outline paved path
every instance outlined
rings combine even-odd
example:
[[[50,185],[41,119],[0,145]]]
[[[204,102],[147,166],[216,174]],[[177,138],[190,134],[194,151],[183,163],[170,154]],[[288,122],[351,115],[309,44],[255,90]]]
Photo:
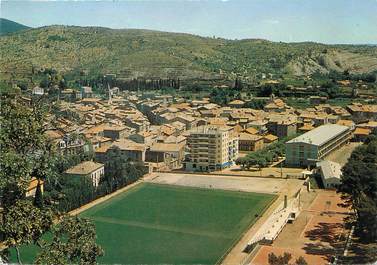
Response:
[[[305,258],[309,264],[323,265],[328,264],[332,257],[337,254],[339,255],[345,244],[343,235],[348,234],[344,227],[344,219],[348,214],[348,209],[338,206],[342,201],[339,195],[335,191],[321,190],[317,190],[314,192],[307,193],[303,197],[303,210],[296,220],[292,224],[288,224],[271,246],[262,246],[252,261],[253,265],[268,265],[268,254],[272,252],[279,254],[286,252],[292,253],[294,257],[292,260],[301,256]]]

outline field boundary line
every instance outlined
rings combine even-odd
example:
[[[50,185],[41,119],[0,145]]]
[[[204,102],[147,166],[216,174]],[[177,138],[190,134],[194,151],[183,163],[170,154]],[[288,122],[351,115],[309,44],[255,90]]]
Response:
[[[253,178],[258,178],[267,179],[265,178],[272,179],[286,179],[288,178],[278,177],[272,177],[268,175],[260,175],[256,176],[250,175],[234,174],[217,172],[218,171],[216,171],[212,173],[200,172],[181,171],[159,171],[153,173],[176,174],[187,174],[201,176],[201,175],[208,176],[214,176],[233,177]]]
[[[143,178],[138,180],[137,181],[124,187],[115,191],[116,192],[111,193],[99,198],[92,201],[80,207],[75,209],[68,212],[69,215],[77,215],[95,206],[112,198],[136,186],[144,182]]]
[[[186,185],[179,184],[173,183],[167,183],[155,182],[152,180],[146,180],[145,183],[149,183],[154,185],[167,186],[172,186],[178,188],[197,189],[201,189],[206,191],[210,190],[221,191],[227,192],[240,193],[240,195],[245,194],[250,194],[268,195],[279,196],[279,194],[277,193],[270,192],[252,191],[248,191],[236,189],[229,189],[217,187],[206,187],[202,186]]]
[[[92,220],[96,221],[109,223],[116,224],[127,225],[136,227],[166,231],[193,235],[198,236],[205,236],[213,238],[216,238],[231,239],[231,237],[217,233],[213,233],[209,232],[195,230],[189,229],[175,228],[171,226],[163,225],[150,224],[136,221],[124,221],[118,220],[114,218],[104,217],[91,217]]]
[[[171,186],[175,188],[187,189],[209,191],[213,191],[229,193],[234,193],[238,194],[241,197],[247,196],[247,194],[269,195],[271,195],[279,197],[279,194],[275,193],[262,192],[258,191],[250,191],[231,189],[223,189],[215,187],[210,188],[195,186],[182,185],[178,184],[162,183],[155,182],[147,180],[143,183],[148,183],[153,185],[166,186]]]
[[[267,211],[281,196],[275,195],[270,201],[262,210],[260,215],[251,222],[248,226],[238,237],[234,239],[231,245],[224,253],[216,262],[215,264],[217,265],[221,264],[224,260],[237,244],[249,231],[264,215]]]

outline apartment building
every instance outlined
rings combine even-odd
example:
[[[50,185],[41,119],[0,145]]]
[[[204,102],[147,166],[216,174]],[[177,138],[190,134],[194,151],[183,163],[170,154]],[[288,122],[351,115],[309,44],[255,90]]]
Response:
[[[225,126],[210,126],[201,126],[191,130],[187,139],[187,145],[189,154],[187,155],[185,163],[185,169],[189,171],[211,171],[223,169],[232,165],[238,156],[238,137],[235,136],[231,127]]]
[[[352,136],[352,132],[349,127],[336,124],[327,124],[318,127],[310,131],[291,140],[286,143],[286,164],[293,166],[312,166],[314,165],[332,152],[349,142]]]

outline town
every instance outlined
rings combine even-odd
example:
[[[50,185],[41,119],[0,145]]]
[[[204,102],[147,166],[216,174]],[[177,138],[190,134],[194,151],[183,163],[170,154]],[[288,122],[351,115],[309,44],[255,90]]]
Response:
[[[115,264],[301,265],[375,264],[377,260],[377,46],[375,38],[377,1],[331,1],[175,1],[125,1],[2,1],[1,6],[0,31],[0,264],[78,264],[82,265]]]
[[[79,89],[63,89],[47,116],[47,127],[44,134],[63,159],[77,157],[60,169],[63,178],[89,179],[95,194],[83,198],[77,195],[88,186],[75,184],[71,188],[76,195],[59,205],[64,212],[74,210],[107,193],[121,189],[128,189],[139,182],[273,194],[277,195],[269,209],[257,222],[223,258],[225,263],[238,264],[249,262],[266,262],[268,254],[272,252],[282,254],[282,248],[296,257],[304,257],[309,264],[325,264],[333,259],[340,250],[346,251],[346,239],[350,232],[349,228],[343,228],[343,238],[339,240],[340,247],[331,246],[332,242],[327,242],[330,253],[316,254],[304,250],[310,236],[304,237],[301,243],[294,247],[287,236],[296,228],[301,234],[312,232],[301,223],[311,217],[310,225],[322,224],[343,226],[342,216],[349,211],[336,204],[342,200],[336,189],[341,184],[342,170],[353,150],[369,139],[377,131],[377,105],[357,102],[343,107],[326,103],[327,97],[311,96],[308,100],[311,107],[300,109],[289,106],[283,98],[276,98],[273,93],[267,98],[236,99],[223,106],[213,103],[210,98],[186,99],[155,91],[142,92],[125,90],[107,85],[102,95],[94,94],[92,87],[84,86]],[[117,171],[123,171],[121,163],[127,163],[136,170],[132,179],[116,180],[111,189],[104,192],[105,179],[121,177]],[[53,201],[53,186],[33,178],[30,183],[27,196],[35,196],[37,188],[46,191],[45,199]],[[27,94],[20,96],[23,104],[30,105],[49,96],[44,88],[36,86]],[[265,100],[264,108],[256,109],[246,107],[251,100]],[[330,215],[322,218],[323,212],[331,211]],[[336,236],[339,230],[328,231]]]

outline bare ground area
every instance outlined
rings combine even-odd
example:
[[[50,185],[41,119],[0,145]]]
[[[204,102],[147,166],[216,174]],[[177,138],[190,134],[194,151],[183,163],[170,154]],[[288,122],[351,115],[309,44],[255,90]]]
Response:
[[[287,224],[273,244],[269,246],[262,246],[252,260],[250,264],[261,265],[268,264],[268,254],[272,252],[279,254],[286,252],[292,253],[293,259],[302,256],[307,260],[308,264],[317,264],[315,265],[327,264],[332,260],[334,256],[342,255],[345,244],[346,235],[350,232],[345,228],[344,218],[348,216],[349,210],[340,206],[342,202],[339,195],[334,191],[316,190],[316,192],[302,193],[303,208],[301,213],[295,221],[291,224]]]
[[[206,188],[230,190],[249,192],[269,193],[276,194],[284,193],[292,194],[298,190],[303,184],[303,180],[293,179],[279,179],[269,178],[247,177],[227,176],[210,174],[210,175],[175,173],[165,173],[155,172],[157,173],[152,173],[153,177],[146,181],[163,184],[177,185],[186,186]]]
[[[277,167],[271,167],[261,168],[261,170],[257,169],[258,168],[248,170],[244,170],[238,165],[234,165],[230,167],[223,170],[219,172],[214,172],[211,174],[220,174],[218,173],[224,174],[235,175],[235,176],[239,175],[253,177],[266,177],[285,178],[291,176],[300,176],[304,169],[299,168]]]
[[[351,244],[350,244],[348,249],[347,256],[344,256],[341,258],[339,263],[344,264],[376,264],[377,260],[377,243],[365,242],[364,239],[356,236],[355,235],[352,239]]]
[[[343,166],[344,165],[345,165],[348,159],[351,155],[351,154],[354,149],[362,144],[361,142],[351,142],[343,146],[339,149],[333,152],[324,159],[327,160],[332,161],[338,163]]]

